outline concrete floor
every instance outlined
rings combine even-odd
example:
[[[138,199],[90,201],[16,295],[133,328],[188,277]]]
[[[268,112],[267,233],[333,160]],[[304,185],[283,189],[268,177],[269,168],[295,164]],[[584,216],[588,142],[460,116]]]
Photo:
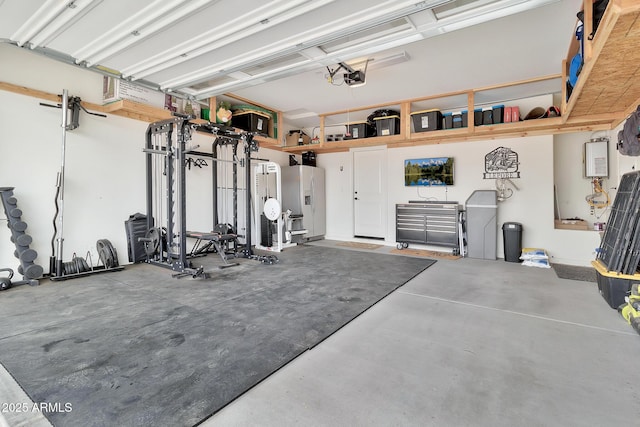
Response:
[[[635,358],[640,352],[640,337],[600,296],[594,283],[558,279],[553,270],[523,266],[519,264],[466,258],[454,261],[442,259],[320,344],[299,357],[204,422],[204,426],[454,426],[576,426],[634,425],[638,418],[637,402],[640,396],[640,374],[635,365]],[[0,402],[10,402],[20,398],[21,389],[0,369]],[[46,420],[38,419],[28,421],[14,414],[0,413],[0,425],[47,425]],[[316,244],[329,245],[334,243],[326,241]],[[390,251],[386,246],[375,251]]]
[[[594,283],[558,279],[552,270],[498,261],[466,259],[441,260],[319,345],[296,359],[203,423],[206,427],[259,425],[276,426],[606,426],[634,424],[638,417],[637,403],[640,396],[640,374],[634,365],[634,357],[640,353],[640,337],[599,294]]]

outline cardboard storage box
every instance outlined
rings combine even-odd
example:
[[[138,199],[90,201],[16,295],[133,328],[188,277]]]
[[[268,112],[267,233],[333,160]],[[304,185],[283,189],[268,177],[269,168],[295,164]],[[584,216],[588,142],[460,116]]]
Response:
[[[159,108],[165,108],[165,94],[161,92],[146,88],[125,80],[121,80],[110,76],[103,76],[103,104],[106,104],[122,100],[128,100],[148,105]]]
[[[255,132],[265,134],[269,134],[269,129],[270,115],[266,113],[255,111],[236,111],[233,113],[232,120],[233,126],[249,132]]]
[[[376,117],[373,119],[376,123],[377,136],[386,136],[398,134],[400,133],[400,117],[397,115],[390,116]]]
[[[441,112],[436,109],[431,109],[433,110],[428,110],[411,113],[411,116],[413,124],[414,132],[423,132],[437,130],[442,129],[442,123],[443,117]]]
[[[310,144],[311,138],[302,131],[300,130],[290,130],[286,136],[285,141],[285,146],[289,147],[292,146],[305,145]]]

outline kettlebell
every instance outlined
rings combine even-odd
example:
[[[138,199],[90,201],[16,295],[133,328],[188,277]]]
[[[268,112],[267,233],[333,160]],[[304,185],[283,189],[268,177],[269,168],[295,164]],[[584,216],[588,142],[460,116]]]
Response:
[[[7,271],[9,275],[7,276],[9,277],[0,277],[0,291],[3,291],[8,289],[11,288],[12,284],[11,279],[12,278],[14,273],[12,269],[8,268],[2,268],[4,269],[0,269],[0,272],[5,271]]]

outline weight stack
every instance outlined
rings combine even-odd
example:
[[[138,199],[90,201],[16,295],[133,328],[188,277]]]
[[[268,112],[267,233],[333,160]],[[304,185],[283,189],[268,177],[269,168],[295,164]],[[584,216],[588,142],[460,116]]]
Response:
[[[14,196],[13,191],[14,187],[0,187],[0,198],[2,202],[11,232],[11,241],[15,244],[16,248],[14,254],[20,261],[20,265],[17,272],[28,279],[37,279],[41,277],[43,273],[43,268],[39,265],[33,263],[37,257],[37,251],[28,247],[32,242],[32,237],[24,232],[28,226],[21,218],[22,212],[17,206],[17,200]]]

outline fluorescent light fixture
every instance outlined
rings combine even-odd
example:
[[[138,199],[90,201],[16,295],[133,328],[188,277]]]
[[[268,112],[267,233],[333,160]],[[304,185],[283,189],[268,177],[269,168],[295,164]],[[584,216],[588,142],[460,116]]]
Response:
[[[180,44],[171,49],[135,64],[122,70],[124,76],[136,79],[142,78],[224,46],[236,41],[240,40],[333,2],[337,0],[323,0],[312,2],[305,0],[297,0],[278,5],[268,3],[248,13],[216,27],[197,38]],[[262,23],[264,19],[264,14],[270,14],[271,16],[266,23]]]
[[[387,67],[408,61],[410,58],[409,54],[405,51],[401,51],[387,56],[381,57],[374,56],[373,58],[368,59],[369,63],[368,68],[369,70],[373,70],[382,68]],[[347,61],[352,68],[357,68],[363,66],[367,60],[363,60],[357,61]]]
[[[275,69],[270,70],[259,74],[253,75],[250,81],[229,82],[195,91],[189,88],[181,90],[187,93],[193,94],[196,98],[201,99],[221,94],[249,86],[253,84],[258,84],[296,73],[302,71],[310,71],[318,65],[313,62],[306,59],[299,63],[291,64]]]
[[[300,51],[300,54],[306,57],[307,58],[315,61],[323,59],[327,57],[327,53],[319,47],[315,46],[314,46],[307,48]]]
[[[232,69],[236,70],[259,64],[269,58],[301,51],[310,47],[341,37],[383,24],[437,5],[443,4],[452,0],[438,0],[424,1],[416,4],[414,0],[405,0],[401,2],[396,0],[389,0],[374,9],[362,10],[356,13],[311,29],[305,32],[254,50],[225,63],[212,65],[182,76],[159,83],[164,88],[175,88],[184,87],[196,82],[204,80],[210,75]],[[409,29],[405,31],[412,32],[418,41],[423,38],[420,34],[415,34],[415,30]],[[378,38],[367,41],[373,45],[379,43]],[[360,44],[349,48],[353,50],[360,49]],[[144,75],[135,75],[134,78],[143,77]],[[398,33],[393,36],[398,38]],[[333,55],[338,53],[333,51]]]

